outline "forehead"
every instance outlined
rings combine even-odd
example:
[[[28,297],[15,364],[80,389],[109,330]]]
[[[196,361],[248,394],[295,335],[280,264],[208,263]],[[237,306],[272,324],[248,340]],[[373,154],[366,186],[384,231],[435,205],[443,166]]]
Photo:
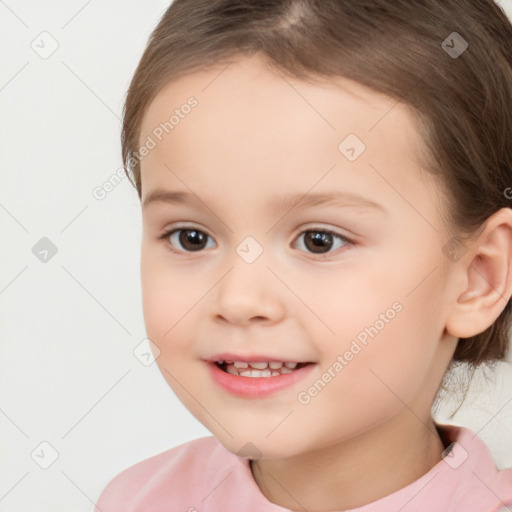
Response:
[[[143,191],[170,183],[178,184],[177,175],[213,186],[213,175],[217,183],[229,182],[233,189],[257,191],[264,185],[280,189],[296,185],[297,189],[309,190],[334,165],[337,171],[328,175],[323,184],[329,188],[335,180],[348,188],[363,190],[373,187],[379,195],[385,194],[389,200],[397,200],[396,193],[383,181],[383,177],[391,178],[395,186],[414,194],[420,179],[418,152],[422,142],[416,130],[414,117],[406,105],[349,80],[339,77],[312,83],[291,78],[270,67],[257,55],[186,75],[167,84],[151,103],[141,124],[140,145],[150,137],[157,143],[141,163]],[[193,109],[182,108],[192,96],[198,103]],[[349,148],[354,146],[357,158],[353,160],[347,158]],[[169,120],[174,115],[174,122],[169,127]]]
[[[374,129],[386,117],[386,130],[391,124],[410,124],[413,120],[406,104],[377,92],[363,85],[343,77],[317,77],[308,82],[289,77],[282,71],[270,66],[264,57],[257,55],[250,57],[239,57],[174,79],[162,88],[151,103],[144,117],[141,127],[142,133],[167,118],[166,114],[170,113],[184,103],[188,97],[195,96],[202,104],[202,109],[210,109],[215,105],[227,113],[228,105],[248,107],[254,120],[258,110],[267,122],[273,121],[266,116],[268,110],[273,109],[276,114],[290,108],[302,116],[308,113],[319,121],[323,120],[324,127],[343,130],[347,125],[355,129],[359,123],[363,133]],[[336,116],[341,110],[343,117]],[[388,119],[391,110],[394,114]]]

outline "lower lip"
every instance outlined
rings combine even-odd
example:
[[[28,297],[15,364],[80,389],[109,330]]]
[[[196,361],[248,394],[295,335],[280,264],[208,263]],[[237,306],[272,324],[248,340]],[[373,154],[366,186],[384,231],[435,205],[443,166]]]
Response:
[[[223,371],[217,364],[208,362],[212,378],[221,388],[230,393],[237,396],[253,398],[258,398],[266,396],[276,392],[286,387],[292,386],[296,383],[308,376],[316,365],[312,363],[292,372],[277,376],[265,377],[246,377],[234,375]]]

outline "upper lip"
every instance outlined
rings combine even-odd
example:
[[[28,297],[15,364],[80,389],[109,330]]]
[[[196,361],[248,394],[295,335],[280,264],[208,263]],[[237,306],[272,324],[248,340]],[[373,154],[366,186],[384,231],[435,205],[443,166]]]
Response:
[[[291,359],[287,357],[279,357],[267,355],[257,354],[237,354],[233,353],[223,352],[224,353],[219,353],[206,358],[206,361],[211,362],[215,362],[220,360],[225,361],[258,362],[294,362],[298,363],[303,362],[303,363],[310,362],[305,360],[295,359]]]

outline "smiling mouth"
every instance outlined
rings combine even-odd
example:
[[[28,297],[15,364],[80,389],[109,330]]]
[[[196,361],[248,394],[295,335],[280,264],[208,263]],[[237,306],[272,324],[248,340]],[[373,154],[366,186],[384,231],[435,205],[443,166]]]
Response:
[[[255,362],[233,361],[218,361],[214,363],[223,371],[236,376],[247,377],[275,377],[289,373],[291,373],[303,367],[314,363],[276,362]]]

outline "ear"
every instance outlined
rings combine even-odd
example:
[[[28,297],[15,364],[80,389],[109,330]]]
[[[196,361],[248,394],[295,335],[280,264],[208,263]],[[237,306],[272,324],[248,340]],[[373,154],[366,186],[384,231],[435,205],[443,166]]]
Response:
[[[446,332],[458,338],[468,338],[481,333],[491,326],[501,313],[512,296],[512,208],[502,208],[487,220],[485,227],[475,242],[471,243],[466,254],[459,261],[454,263],[458,268],[455,272],[461,272],[462,276],[460,288],[457,292],[457,298],[448,315],[446,325]]]

